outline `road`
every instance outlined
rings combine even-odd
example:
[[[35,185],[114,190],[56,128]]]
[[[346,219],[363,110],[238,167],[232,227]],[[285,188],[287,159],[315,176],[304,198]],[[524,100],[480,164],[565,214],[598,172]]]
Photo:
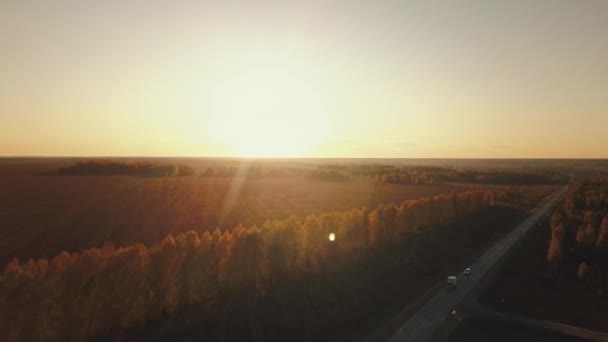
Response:
[[[484,277],[501,259],[526,232],[533,227],[536,222],[559,202],[567,190],[567,186],[552,195],[528,218],[490,248],[480,257],[470,265],[472,275],[465,277],[462,273],[458,275],[458,284],[456,289],[452,291],[442,288],[433,296],[415,313],[389,338],[388,342],[425,342],[430,340],[434,332],[445,321],[452,311],[479,283]]]
[[[503,312],[493,310],[476,303],[474,309],[471,313],[477,316],[485,317],[502,321],[506,321],[531,327],[535,327],[585,339],[591,341],[600,341],[604,342],[608,341],[608,333],[590,330],[574,326],[548,321],[535,319]]]

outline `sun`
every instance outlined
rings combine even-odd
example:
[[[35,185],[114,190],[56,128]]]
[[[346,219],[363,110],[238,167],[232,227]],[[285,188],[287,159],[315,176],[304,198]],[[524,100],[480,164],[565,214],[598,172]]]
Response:
[[[304,78],[288,72],[269,69],[262,70],[258,69],[245,72],[226,82],[222,88],[222,99],[215,110],[210,133],[214,140],[225,147],[229,153],[243,157],[292,157],[306,155],[323,143],[327,137],[329,130],[329,124],[323,104],[315,90]]]

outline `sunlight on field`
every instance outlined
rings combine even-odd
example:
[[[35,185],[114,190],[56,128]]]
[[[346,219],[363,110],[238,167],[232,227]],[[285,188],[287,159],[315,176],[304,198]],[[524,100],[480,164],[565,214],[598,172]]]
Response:
[[[288,157],[311,151],[325,141],[329,131],[329,125],[326,112],[320,99],[316,96],[315,92],[303,78],[275,68],[259,68],[244,73],[227,81],[222,87],[223,99],[215,110],[215,116],[212,121],[210,133],[216,142],[226,147],[231,152],[244,157]]]

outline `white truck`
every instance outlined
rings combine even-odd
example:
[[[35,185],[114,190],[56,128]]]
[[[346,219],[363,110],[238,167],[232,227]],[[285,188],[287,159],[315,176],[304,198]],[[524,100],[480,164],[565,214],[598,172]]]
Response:
[[[455,276],[449,276],[447,279],[447,288],[448,290],[452,290],[456,288],[457,284],[457,277]]]

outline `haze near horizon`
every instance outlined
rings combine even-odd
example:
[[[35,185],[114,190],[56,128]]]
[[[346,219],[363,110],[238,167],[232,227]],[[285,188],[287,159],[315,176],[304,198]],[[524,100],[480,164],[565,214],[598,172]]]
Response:
[[[218,3],[190,1],[156,1],[152,2],[8,1],[0,4],[0,136],[0,155],[73,156],[225,156],[229,157],[572,158],[608,158],[608,140],[603,133],[608,125],[608,44],[608,2],[545,1],[507,1],[503,2],[465,1],[445,3],[430,1],[340,1],[331,3],[320,1],[230,1]]]

